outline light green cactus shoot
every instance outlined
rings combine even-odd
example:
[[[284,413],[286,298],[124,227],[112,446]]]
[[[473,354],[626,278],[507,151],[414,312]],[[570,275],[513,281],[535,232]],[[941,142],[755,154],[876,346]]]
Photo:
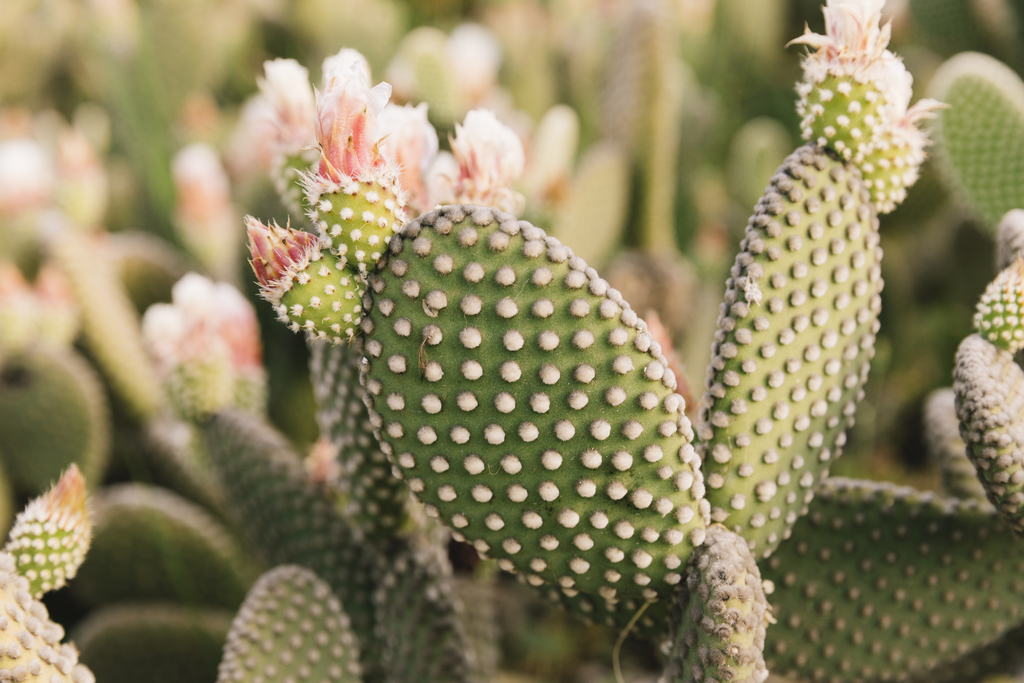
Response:
[[[63,587],[67,581],[75,576],[86,555],[91,542],[92,528],[84,480],[77,466],[71,465],[54,486],[44,495],[33,500],[17,517],[4,550],[16,559],[19,573],[29,581],[30,593],[37,599],[47,592]]]
[[[763,655],[766,627],[771,617],[756,561],[742,538],[720,526],[711,526],[704,546],[696,551],[687,571],[686,584],[679,597],[679,622],[669,665],[669,682],[674,683],[686,681],[715,680],[735,681],[739,683],[762,683],[769,677]]]
[[[0,616],[0,646],[5,647],[5,656],[0,665],[0,677],[25,683],[95,683],[95,678],[90,670],[78,662],[78,651],[71,643],[60,643],[64,636],[64,629],[49,619],[46,607],[31,596],[28,580],[17,573],[15,559],[7,553],[0,553],[0,598],[7,607],[4,615]]]
[[[930,88],[932,95],[950,105],[938,117],[935,131],[940,167],[947,182],[962,201],[990,226],[994,227],[1006,212],[1024,206],[1024,173],[1019,164],[1019,151],[1024,145],[1024,83],[1010,68],[990,56],[974,53],[965,53],[956,56],[944,63],[933,77]]]
[[[254,683],[282,676],[282,680],[325,680],[355,683],[361,683],[358,645],[347,616],[327,584],[308,569],[292,565],[284,565],[267,572],[251,588],[229,631],[217,680],[222,683]]]
[[[1024,257],[1018,255],[1014,263],[1001,272],[986,289],[979,302],[973,323],[976,331],[992,344],[1013,354],[1024,346],[1024,268]]]

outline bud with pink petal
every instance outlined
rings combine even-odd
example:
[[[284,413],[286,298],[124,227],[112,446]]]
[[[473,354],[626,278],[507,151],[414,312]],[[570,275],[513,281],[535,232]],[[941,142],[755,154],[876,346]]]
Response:
[[[179,151],[172,161],[172,174],[177,196],[174,218],[175,226],[184,244],[210,272],[224,279],[233,279],[240,236],[230,196],[230,183],[216,152],[206,144],[193,144]]]
[[[434,186],[439,194],[433,198],[436,203],[470,203],[493,207],[512,213],[521,213],[525,201],[511,186],[523,173],[525,162],[525,153],[519,137],[507,126],[498,121],[493,112],[486,110],[473,110],[468,113],[462,125],[456,125],[456,134],[451,143],[452,151],[459,168],[458,177],[443,173],[433,180]]]
[[[379,144],[381,155],[400,169],[400,183],[409,194],[409,205],[416,213],[423,213],[431,207],[423,179],[437,155],[439,148],[438,136],[427,116],[427,103],[422,103],[417,106],[387,104],[379,118],[381,140]]]
[[[72,222],[84,228],[95,229],[101,226],[107,208],[108,186],[106,173],[96,151],[82,132],[67,126],[58,136],[56,154],[56,194],[57,204]]]
[[[199,420],[221,409],[234,406],[251,410],[261,410],[265,401],[265,377],[262,366],[259,331],[253,308],[237,289],[224,283],[215,283],[195,273],[189,273],[173,287],[171,304],[155,304],[147,310],[142,323],[143,335],[174,408],[184,419]]]
[[[304,330],[313,337],[330,339],[334,344],[354,337],[362,318],[362,296],[366,286],[346,267],[344,261],[330,252],[321,249],[320,240],[311,234],[275,225],[269,226],[250,216],[246,220],[253,269],[260,284],[262,297],[273,305],[279,319],[296,332]]]

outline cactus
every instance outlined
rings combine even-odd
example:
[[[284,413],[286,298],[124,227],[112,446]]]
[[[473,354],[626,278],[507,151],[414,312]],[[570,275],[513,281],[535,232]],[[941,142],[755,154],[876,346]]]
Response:
[[[32,493],[41,493],[73,462],[80,467],[87,481],[97,482],[101,480],[109,458],[110,420],[105,394],[91,367],[73,351],[38,350],[6,358],[0,368],[0,448],[6,469],[14,483]]]
[[[1024,210],[1014,209],[1006,213],[1001,220],[997,230],[996,240],[997,244],[996,253],[996,269],[1000,271],[1004,270],[1016,260],[1017,256],[1024,248]]]
[[[348,618],[326,584],[308,569],[286,565],[267,572],[251,588],[228,634],[218,678],[222,682],[258,681],[275,676],[280,669],[293,670],[301,677],[317,680],[330,680],[361,683],[358,649]]]
[[[938,467],[941,473],[942,491],[948,495],[966,500],[973,499],[981,500],[985,498],[985,491],[978,479],[977,471],[967,455],[967,447],[959,433],[959,421],[955,405],[955,391],[951,388],[934,390],[925,401],[923,420],[924,434],[930,458]]]
[[[80,659],[90,667],[99,681],[146,681],[150,683],[181,683],[185,681],[214,681],[224,642],[231,624],[231,613],[221,609],[190,607],[159,603],[130,603],[104,607],[91,613],[75,630],[76,642],[80,649]]]
[[[59,480],[47,493],[31,502],[17,517],[4,551],[16,558],[19,573],[28,579],[30,593],[37,599],[47,592],[63,587],[68,579],[73,578],[84,560],[91,541],[92,521],[87,505],[85,481],[76,465],[72,464]]]
[[[136,484],[124,484],[106,489],[93,503],[94,528],[91,549],[72,586],[73,593],[84,603],[94,605],[130,601],[176,601],[182,604],[234,609],[241,603],[252,577],[235,542],[228,531],[204,510],[168,491]]]
[[[989,226],[994,227],[1007,211],[1024,206],[1024,181],[1018,163],[1019,151],[1024,145],[1024,82],[1010,69],[990,56],[974,53],[964,53],[950,59],[935,73],[930,88],[932,95],[950,106],[939,113],[935,130],[940,166],[948,183],[959,197]]]

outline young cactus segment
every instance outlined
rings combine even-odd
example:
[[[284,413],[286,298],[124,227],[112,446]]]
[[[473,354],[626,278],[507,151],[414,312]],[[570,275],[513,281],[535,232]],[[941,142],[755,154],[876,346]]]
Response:
[[[817,50],[803,58],[804,80],[798,86],[798,113],[804,117],[801,126],[804,138],[830,149],[861,169],[865,185],[871,192],[871,198],[880,214],[892,211],[906,197],[906,188],[916,182],[918,169],[925,158],[926,136],[915,125],[941,105],[933,100],[923,100],[910,107],[912,77],[899,58],[886,49],[891,35],[890,25],[880,26],[883,0],[829,0],[825,9],[826,36],[807,32],[790,44],[805,44]]]
[[[1024,286],[1024,256],[1018,255],[1015,262],[1002,271],[986,289],[978,305],[973,324],[976,332],[996,347],[1014,354],[1024,346]]]
[[[784,544],[761,568],[777,623],[768,630],[764,657],[772,674],[817,680],[896,680],[961,681],[948,666],[964,654],[996,640],[1021,620],[1022,567],[1024,548],[1005,526],[996,523],[995,512],[979,507],[976,501],[959,501],[888,484],[832,478],[827,481],[812,504],[812,512],[796,524],[793,542]]]
[[[1013,209],[1004,215],[998,226],[996,240],[996,269],[1002,271],[1014,263],[1024,249],[1024,209]]]
[[[734,681],[738,683],[762,683],[769,677],[763,654],[767,624],[770,618],[768,605],[757,565],[746,543],[742,538],[720,526],[711,526],[705,544],[696,551],[687,569],[686,582],[679,599],[680,624],[676,633],[668,670],[668,682],[673,683],[708,681]]]
[[[474,662],[461,619],[463,606],[454,593],[451,568],[443,547],[429,545],[422,548],[406,548],[396,556],[380,584],[375,599],[377,610],[377,634],[382,643],[387,683],[403,683],[407,681],[429,681],[437,683],[469,683],[473,680]]]
[[[750,221],[727,286],[701,408],[699,432],[713,520],[743,535],[761,555],[767,555],[784,539],[813,496],[813,490],[842,449],[869,370],[880,307],[881,276],[878,222],[857,170],[814,145],[805,145],[783,162]]]
[[[353,338],[362,317],[362,296],[364,288],[359,278],[345,267],[345,261],[321,250],[321,240],[309,233],[275,225],[267,226],[250,216],[246,220],[253,269],[259,282],[261,297],[271,303],[280,320],[296,333],[303,329],[312,337],[328,339],[337,344]]]
[[[406,505],[409,500],[408,486],[392,472],[392,466],[377,442],[363,398],[365,390],[359,383],[359,365],[363,357],[361,343],[357,340],[350,344],[333,347],[321,342],[311,342],[310,374],[318,407],[316,416],[322,437],[326,437],[335,449],[338,466],[335,475],[322,483],[338,496],[344,512],[367,541],[382,547],[391,542],[406,519]]]
[[[990,501],[995,505],[1000,514],[1019,536],[1024,536],[1024,459],[1021,448],[1024,425],[1024,372],[1014,361],[1012,354],[991,344],[976,334],[963,341],[957,353],[954,381],[961,434],[968,446],[967,452],[978,471],[978,475]]]
[[[73,578],[84,560],[91,541],[92,523],[87,505],[85,482],[78,467],[72,464],[50,491],[32,501],[18,516],[3,551],[15,557],[19,573],[29,581],[31,595],[37,599],[47,592],[63,587],[68,579]]]
[[[967,447],[960,435],[959,424],[955,404],[955,392],[951,387],[933,391],[926,400],[922,420],[925,440],[930,460],[941,472],[942,491],[948,495],[967,500],[974,499],[982,501],[986,499],[985,489],[979,480],[977,471],[967,454]]]
[[[250,590],[229,631],[224,649],[224,657],[219,668],[218,683],[236,683],[272,680],[280,675],[287,679],[331,680],[346,683],[361,683],[358,647],[349,620],[327,584],[308,569],[286,564],[265,573]]]
[[[644,324],[618,293],[569,250],[540,229],[490,209],[466,205],[442,208],[406,225],[391,245],[388,265],[370,278],[363,330],[367,333],[364,381],[372,419],[384,452],[394,459],[412,489],[428,510],[508,571],[521,571],[532,585],[557,584],[565,591],[601,594],[606,599],[655,600],[682,580],[681,567],[704,538],[707,508],[699,460],[690,443],[692,433],[675,380]]]
[[[354,631],[360,638],[360,650],[367,681],[375,680],[381,666],[379,645],[374,636],[374,610],[372,599],[378,579],[384,570],[384,560],[372,547],[359,542],[346,522],[323,495],[309,482],[298,457],[279,435],[255,416],[238,412],[226,412],[217,416],[207,427],[206,434],[212,461],[226,493],[229,506],[253,548],[259,548],[271,563],[301,565],[326,581],[352,621]]]
[[[16,572],[14,557],[0,552],[0,600],[6,607],[0,621],[4,626],[0,633],[0,646],[5,649],[5,656],[0,663],[0,680],[28,683],[95,683],[95,677],[86,667],[78,663],[78,652],[73,645],[60,643],[64,635],[64,628],[50,620],[46,607],[30,595],[28,581]]]

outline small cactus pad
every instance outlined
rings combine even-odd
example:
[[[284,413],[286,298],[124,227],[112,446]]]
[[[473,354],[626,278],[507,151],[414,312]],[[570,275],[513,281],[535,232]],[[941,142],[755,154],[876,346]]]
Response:
[[[78,663],[78,652],[73,645],[60,643],[64,635],[64,628],[49,619],[46,607],[30,595],[28,581],[16,572],[14,558],[6,553],[0,553],[0,600],[5,606],[0,622],[0,647],[4,648],[6,654],[0,661],[0,680],[24,683],[95,683],[96,679],[86,667]]]
[[[804,138],[835,150],[845,160],[860,163],[873,149],[880,108],[886,101],[876,82],[859,83],[852,75],[827,75],[818,83],[813,84],[806,81],[798,85],[799,100],[796,111],[802,116],[801,131]]]
[[[833,460],[840,455],[873,356],[882,289],[878,222],[858,172],[814,145],[804,145],[783,163],[754,212],[726,287],[701,407],[699,433],[705,455],[704,467],[713,521],[722,522],[751,542],[759,554],[769,554],[788,534]]]
[[[974,53],[963,53],[945,62],[932,78],[930,89],[933,96],[950,106],[939,113],[935,133],[940,166],[951,185],[982,219],[994,227],[1007,211],[1024,206],[1024,168],[1019,162],[1024,145],[1024,83],[1010,68],[990,56]]]
[[[222,518],[226,518],[224,495],[219,483],[211,469],[202,434],[193,424],[173,419],[154,419],[146,424],[143,433],[143,453],[155,484],[172,490],[185,498],[202,506]]]
[[[33,501],[18,515],[4,551],[16,558],[19,573],[29,580],[31,594],[38,599],[45,593],[63,587],[67,580],[74,577],[85,558],[91,541],[92,523],[88,509],[85,481],[76,465],[72,465],[47,493]]]
[[[159,683],[194,683],[215,681],[226,637],[231,625],[232,613],[224,610],[191,607],[169,604],[143,604],[110,605],[93,611],[74,629],[75,641],[81,652],[81,661],[91,668],[101,683],[112,681]]]
[[[742,538],[720,526],[709,527],[706,544],[697,550],[687,568],[686,584],[679,597],[680,620],[669,665],[669,683],[711,681],[732,681],[736,683],[763,683],[768,677],[763,655],[769,610],[757,565],[746,543]]]
[[[997,230],[996,245],[996,269],[1002,271],[1014,263],[1019,255],[1024,249],[1024,209],[1013,209],[1005,214],[1000,222]]]
[[[272,161],[271,176],[275,188],[282,203],[290,215],[302,216],[302,203],[304,196],[303,176],[310,168],[319,161],[320,154],[317,149],[313,148],[300,151],[294,154],[277,153]]]
[[[72,351],[52,351],[38,350],[5,358],[0,364],[0,448],[6,469],[15,483],[34,494],[45,492],[70,464],[77,463],[89,483],[101,480],[109,458],[109,411],[103,386],[93,370],[80,356]]]
[[[926,400],[922,418],[924,437],[930,460],[940,470],[943,492],[948,495],[963,499],[985,500],[986,496],[984,488],[979,480],[976,468],[967,455],[967,447],[960,435],[959,424],[955,404],[955,392],[951,387],[933,391]]]
[[[319,232],[322,241],[331,245],[332,250],[351,271],[365,274],[382,255],[392,235],[399,230],[406,218],[404,193],[397,183],[397,178],[383,172],[379,181],[367,180],[362,181],[345,177],[340,184],[331,182],[317,173],[311,173],[305,180],[307,201],[311,207],[307,215]]]
[[[778,675],[817,680],[899,681],[916,674],[915,680],[950,680],[946,667],[957,658],[996,639],[1022,619],[1024,548],[990,510],[981,509],[976,501],[959,501],[888,484],[832,478],[820,489],[809,514],[796,524],[793,539],[760,564],[777,623],[768,629],[765,656],[769,670]]]
[[[359,364],[362,358],[361,342],[357,339],[348,345],[331,346],[319,341],[312,342],[310,372],[317,405],[317,420],[322,436],[328,438],[337,450],[338,476],[323,483],[342,498],[344,511],[356,527],[362,530],[365,540],[382,546],[391,540],[406,518],[406,504],[409,499],[408,486],[393,474],[391,465],[375,438],[363,397],[365,390],[359,383]]]
[[[472,656],[460,617],[463,609],[453,590],[451,567],[442,547],[429,546],[400,551],[392,562],[375,595],[377,609],[377,634],[382,643],[386,683],[403,683],[407,681],[430,681],[436,683],[467,683],[472,680],[473,665]]]
[[[653,600],[682,580],[681,566],[703,540],[707,509],[699,460],[690,442],[692,432],[673,376],[646,327],[622,297],[571,251],[536,227],[500,212],[467,205],[446,207],[407,224],[390,246],[389,263],[369,280],[365,386],[382,449],[397,462],[414,493],[462,539],[467,539],[507,570],[523,572],[532,583],[556,583],[566,590],[599,593],[607,599],[638,597]]]
[[[149,600],[175,601],[183,604],[216,606],[235,609],[242,601],[250,580],[236,543],[224,527],[201,508],[166,490],[137,484],[124,484],[108,488],[93,500],[94,531],[90,552],[70,587],[76,597],[88,605],[98,605],[118,601]]]
[[[967,452],[978,471],[980,480],[989,498],[1005,520],[1020,536],[1024,536],[1024,455],[1021,448],[1024,443],[1024,372],[1015,362],[1010,352],[997,348],[975,334],[963,341],[957,353],[954,381],[961,434],[968,446]]]
[[[367,680],[380,665],[379,650],[373,638],[374,621],[372,598],[384,562],[371,546],[357,542],[350,527],[324,496],[309,482],[298,457],[279,435],[255,416],[239,412],[226,412],[215,417],[206,430],[212,461],[227,494],[228,503],[252,547],[260,549],[272,563],[304,566],[326,581],[343,606],[361,640],[360,649]]]
[[[1024,256],[1018,255],[1015,261],[1005,268],[986,289],[978,305],[973,324],[976,332],[992,344],[1013,354],[1024,347]]]
[[[228,633],[218,677],[218,683],[255,683],[263,681],[289,680],[331,681],[361,683],[358,648],[348,617],[326,583],[309,570],[298,566],[284,565],[265,573],[251,588]]]

